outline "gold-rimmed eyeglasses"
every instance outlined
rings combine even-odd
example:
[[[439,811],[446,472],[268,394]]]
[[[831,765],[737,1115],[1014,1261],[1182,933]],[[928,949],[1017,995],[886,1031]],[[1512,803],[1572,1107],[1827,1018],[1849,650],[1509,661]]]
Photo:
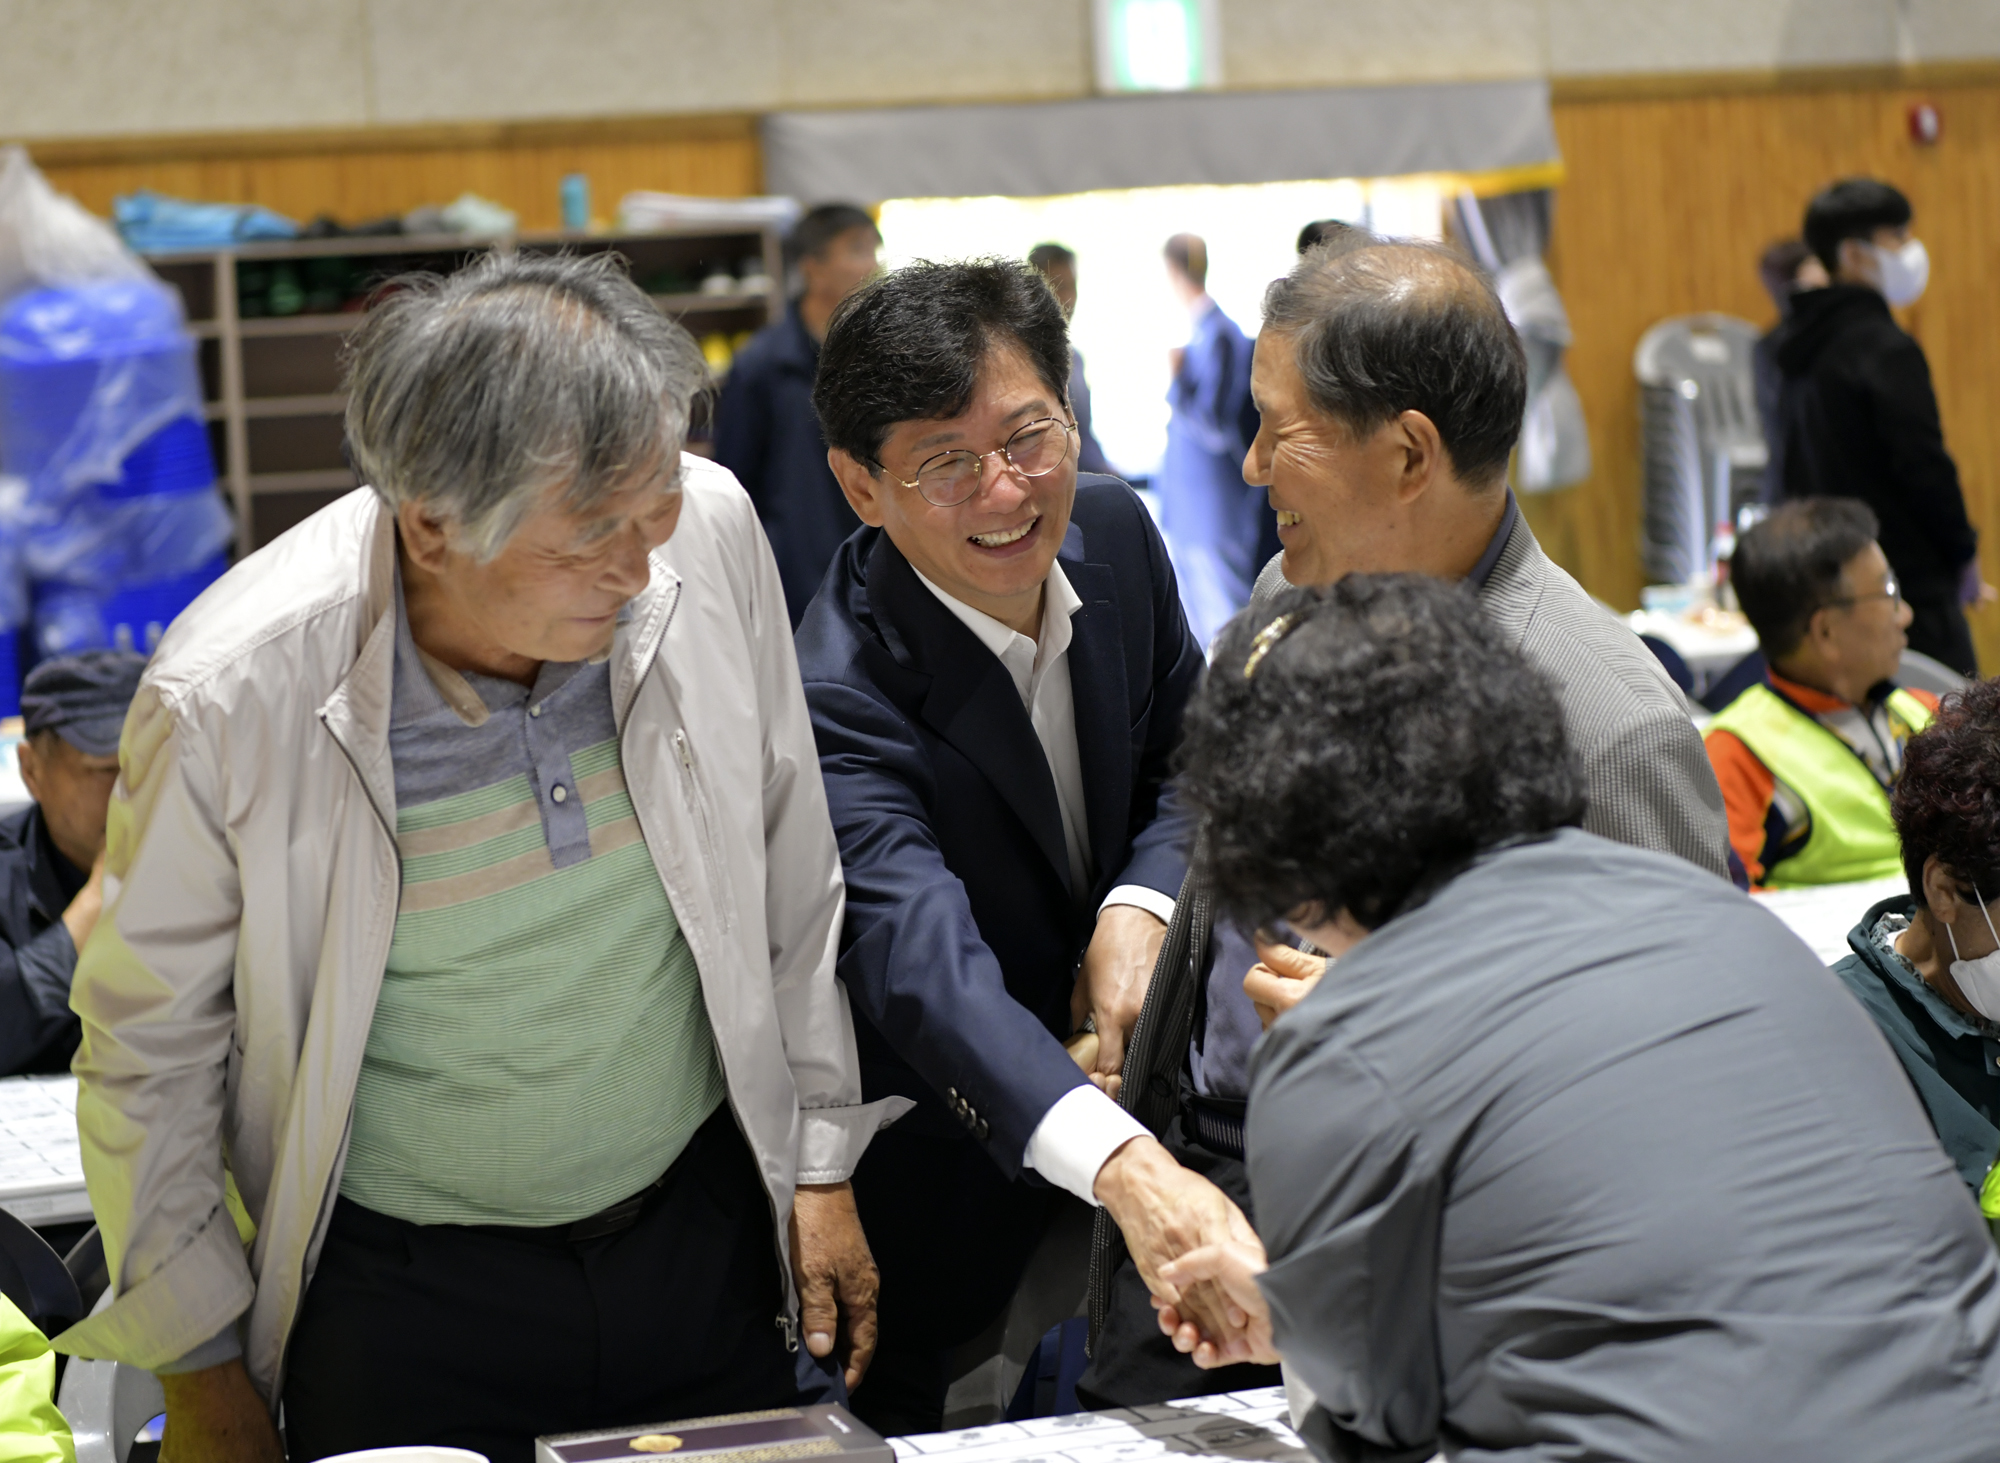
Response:
[[[938,454],[922,463],[913,480],[904,480],[890,472],[889,476],[906,488],[915,488],[932,506],[951,507],[965,502],[976,493],[982,478],[985,459],[998,455],[1010,469],[1025,478],[1038,478],[1056,470],[1069,455],[1075,424],[1062,418],[1048,417],[1029,422],[1013,433],[1002,446],[983,454],[959,449]],[[875,466],[886,473],[888,469],[878,461]]]

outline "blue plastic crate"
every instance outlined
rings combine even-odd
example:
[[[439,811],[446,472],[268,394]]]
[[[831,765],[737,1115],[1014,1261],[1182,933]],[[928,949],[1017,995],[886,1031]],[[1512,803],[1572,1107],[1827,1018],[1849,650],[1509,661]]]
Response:
[[[21,665],[20,657],[21,633],[17,627],[0,627],[0,718],[12,717],[20,715]]]
[[[101,648],[118,648],[150,654],[172,620],[227,568],[226,556],[219,555],[190,573],[127,586],[109,595],[59,583],[39,583],[33,587],[34,650],[36,660]]]

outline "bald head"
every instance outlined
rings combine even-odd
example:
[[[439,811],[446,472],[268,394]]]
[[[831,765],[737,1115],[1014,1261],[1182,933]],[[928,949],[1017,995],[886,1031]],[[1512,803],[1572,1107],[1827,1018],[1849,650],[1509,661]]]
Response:
[[[1264,300],[1264,333],[1288,344],[1311,405],[1358,438],[1409,412],[1420,412],[1433,423],[1456,477],[1469,488],[1500,488],[1525,406],[1526,364],[1519,340],[1487,278],[1442,245],[1382,239],[1353,229],[1307,251],[1288,275],[1270,285]]]

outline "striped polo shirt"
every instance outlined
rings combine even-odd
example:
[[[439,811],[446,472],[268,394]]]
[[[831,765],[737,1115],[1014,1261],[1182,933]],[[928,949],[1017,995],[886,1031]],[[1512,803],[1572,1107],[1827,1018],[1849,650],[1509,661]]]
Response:
[[[453,670],[417,648],[410,634],[399,577],[391,743],[403,895],[360,1075],[341,1194],[359,1204],[412,1222],[545,1226],[575,1221],[648,1186],[726,1096],[693,957],[649,854],[623,778],[607,661],[543,665],[533,686]]]

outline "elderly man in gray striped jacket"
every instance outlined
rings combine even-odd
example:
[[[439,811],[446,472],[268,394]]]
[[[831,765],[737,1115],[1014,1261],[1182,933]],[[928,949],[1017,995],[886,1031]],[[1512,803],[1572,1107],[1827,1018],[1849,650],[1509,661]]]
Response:
[[[1721,795],[1681,696],[1643,645],[1543,553],[1505,481],[1523,415],[1526,369],[1521,345],[1488,281],[1456,254],[1439,246],[1381,239],[1358,229],[1311,251],[1267,292],[1251,382],[1263,424],[1244,461],[1246,481],[1267,488],[1284,551],[1264,568],[1247,614],[1255,618],[1286,585],[1323,586],[1354,572],[1420,572],[1474,583],[1483,609],[1523,656],[1557,685],[1568,737],[1588,777],[1587,831],[1678,856],[1722,878],[1728,877],[1727,827]],[[1183,896],[1126,1062],[1122,1100],[1156,1124],[1181,1163],[1212,1179],[1250,1213],[1241,1159],[1249,1051],[1266,1023],[1310,989],[1324,962],[1289,947],[1258,946],[1225,925],[1208,930],[1203,898]],[[1132,1404],[1267,1381],[1245,1366],[1200,1373],[1158,1333],[1144,1287],[1109,1235],[1100,1235],[1093,1314],[1100,1325],[1081,1390],[1099,1405]]]

